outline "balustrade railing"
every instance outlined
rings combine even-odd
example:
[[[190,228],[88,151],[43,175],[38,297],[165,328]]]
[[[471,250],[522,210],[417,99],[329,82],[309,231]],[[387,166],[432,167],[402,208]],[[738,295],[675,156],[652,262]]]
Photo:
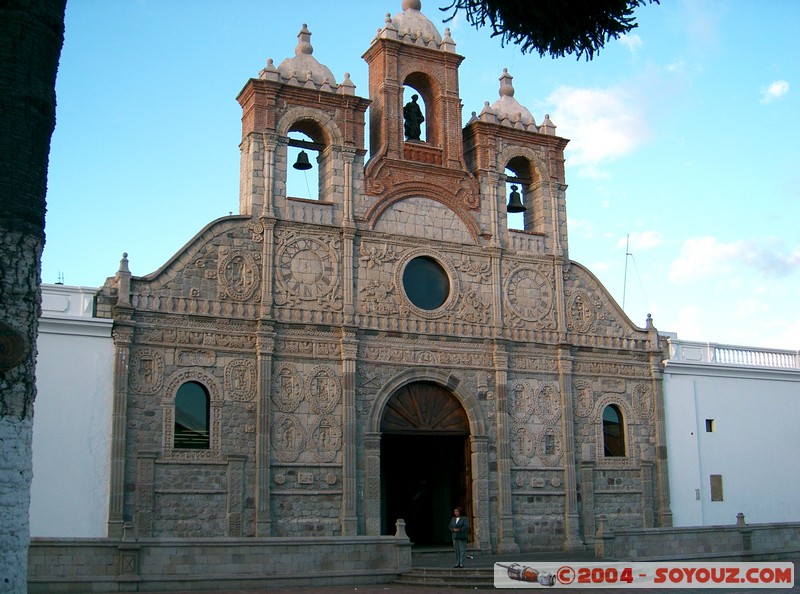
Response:
[[[670,346],[670,360],[675,362],[717,364],[747,367],[775,368],[788,369],[800,369],[800,351],[760,348],[721,344],[684,341],[670,338],[668,341]]]

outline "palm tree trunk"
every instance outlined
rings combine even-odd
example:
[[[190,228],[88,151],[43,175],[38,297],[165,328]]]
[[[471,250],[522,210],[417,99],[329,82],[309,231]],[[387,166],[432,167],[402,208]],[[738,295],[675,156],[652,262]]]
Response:
[[[55,77],[64,35],[65,0],[2,0],[0,4],[0,592],[27,592],[27,556],[29,537],[28,513],[30,498],[33,403],[35,396],[35,348],[40,301],[40,273],[44,234],[45,196],[50,139],[55,125]]]

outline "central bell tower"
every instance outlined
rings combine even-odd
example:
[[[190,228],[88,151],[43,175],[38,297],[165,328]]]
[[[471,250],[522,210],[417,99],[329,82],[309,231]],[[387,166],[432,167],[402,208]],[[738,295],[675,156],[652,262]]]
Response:
[[[431,21],[421,12],[420,0],[404,0],[401,12],[393,16],[387,14],[384,24],[363,56],[369,66],[370,122],[370,159],[365,172],[368,193],[381,197],[366,217],[373,223],[383,210],[395,202],[411,195],[423,196],[445,204],[461,216],[462,220],[470,219],[468,212],[480,208],[479,187],[476,178],[468,171],[463,155],[461,101],[459,94],[458,68],[464,57],[455,53],[455,46],[448,29],[441,35]],[[404,130],[404,91],[407,86],[420,96],[424,107],[423,140],[407,137]],[[473,223],[473,233],[479,235],[477,225]]]

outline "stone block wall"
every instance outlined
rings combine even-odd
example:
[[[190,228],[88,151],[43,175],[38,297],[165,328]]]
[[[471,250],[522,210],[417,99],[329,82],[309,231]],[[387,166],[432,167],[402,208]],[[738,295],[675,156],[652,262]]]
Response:
[[[28,591],[33,594],[145,591],[152,592],[257,589],[369,584],[388,582],[411,569],[411,545],[407,538],[383,537],[329,538],[320,537],[247,540],[239,539],[144,539],[137,541],[123,541],[104,539],[33,539],[29,551]]]

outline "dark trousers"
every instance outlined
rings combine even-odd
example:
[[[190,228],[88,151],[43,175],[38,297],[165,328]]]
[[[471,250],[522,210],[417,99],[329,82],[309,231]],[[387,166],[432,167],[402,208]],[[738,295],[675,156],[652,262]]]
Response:
[[[452,539],[453,544],[454,548],[455,554],[456,565],[463,566],[465,562],[467,545],[467,539]]]

